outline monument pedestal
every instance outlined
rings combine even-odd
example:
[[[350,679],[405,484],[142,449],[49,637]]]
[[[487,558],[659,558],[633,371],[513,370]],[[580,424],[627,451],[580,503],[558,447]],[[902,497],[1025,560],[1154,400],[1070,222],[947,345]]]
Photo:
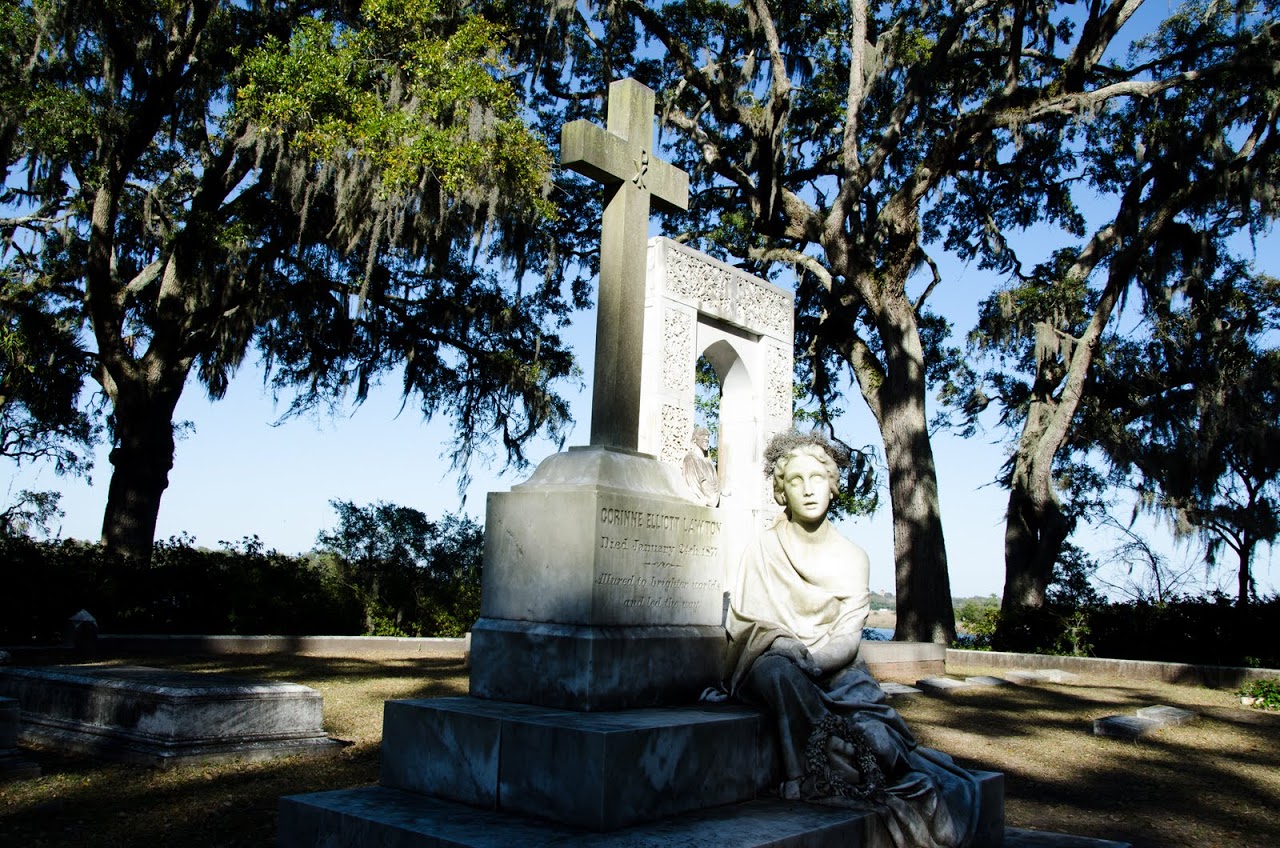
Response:
[[[710,682],[719,678],[725,639],[722,628],[703,625],[588,626],[481,618],[471,630],[472,664],[470,690],[476,697],[584,711],[614,710],[681,702],[693,703]]]
[[[722,673],[726,527],[732,526],[730,513],[692,503],[678,470],[649,456],[621,449],[573,448],[543,461],[528,481],[502,493],[490,493],[487,504],[481,618],[472,631],[472,695],[584,711],[611,710],[691,702]]]
[[[771,720],[753,708],[725,704],[586,713],[463,697],[386,703],[380,786],[281,798],[280,848],[381,846],[412,848],[448,846],[664,846],[677,845],[866,847],[890,844],[875,812],[767,799],[775,780]],[[977,772],[982,800],[976,846],[1000,846],[1003,838],[1003,775]]]

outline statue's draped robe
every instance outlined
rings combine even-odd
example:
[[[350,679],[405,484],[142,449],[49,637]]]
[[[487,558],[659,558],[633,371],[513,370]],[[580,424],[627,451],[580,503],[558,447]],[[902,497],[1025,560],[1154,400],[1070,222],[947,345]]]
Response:
[[[886,778],[887,790],[868,802],[840,800],[853,806],[867,804],[879,814],[895,844],[904,848],[951,848],[970,844],[977,823],[978,795],[976,780],[945,754],[919,746],[899,714],[887,705],[880,687],[864,668],[851,664],[814,680],[788,658],[767,651],[778,637],[797,639],[815,653],[840,635],[860,639],[870,608],[867,578],[863,551],[831,529],[829,546],[841,546],[815,563],[800,555],[802,546],[789,541],[785,517],[748,546],[731,598],[726,624],[730,640],[725,680],[731,693],[774,712],[786,787],[802,787],[809,772],[805,750],[819,722],[834,714],[857,726]]]

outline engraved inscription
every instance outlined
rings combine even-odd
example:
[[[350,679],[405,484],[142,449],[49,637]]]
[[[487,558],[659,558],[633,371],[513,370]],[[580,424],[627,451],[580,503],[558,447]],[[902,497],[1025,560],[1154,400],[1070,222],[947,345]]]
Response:
[[[595,603],[613,611],[613,617],[626,622],[663,621],[714,623],[722,594],[721,541],[722,521],[701,517],[706,514],[700,511],[685,514],[601,506],[597,514],[598,570],[595,579]]]

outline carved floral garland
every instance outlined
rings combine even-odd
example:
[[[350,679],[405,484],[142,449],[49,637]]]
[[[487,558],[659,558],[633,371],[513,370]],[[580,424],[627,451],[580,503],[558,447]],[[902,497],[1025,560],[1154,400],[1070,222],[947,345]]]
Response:
[[[847,719],[829,714],[816,725],[807,742],[805,750],[806,770],[806,785],[811,781],[815,795],[829,797],[834,796],[866,800],[874,798],[882,793],[886,784],[884,775],[860,727]],[[852,744],[856,754],[856,765],[863,778],[861,783],[855,785],[832,771],[827,752],[827,746],[832,735]]]

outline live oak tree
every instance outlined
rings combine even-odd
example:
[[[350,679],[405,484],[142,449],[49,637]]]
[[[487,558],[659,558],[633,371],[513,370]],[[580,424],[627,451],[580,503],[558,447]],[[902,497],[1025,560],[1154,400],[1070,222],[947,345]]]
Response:
[[[1010,270],[1011,284],[985,301],[970,346],[995,358],[997,365],[978,379],[971,371],[952,395],[972,418],[994,401],[1002,407],[1002,421],[1020,433],[1003,479],[1010,491],[1005,538],[1006,580],[997,645],[1015,650],[1034,637],[1030,622],[1044,606],[1054,566],[1075,523],[1103,483],[1080,457],[1107,441],[1105,432],[1119,433],[1188,383],[1217,382],[1221,365],[1210,356],[1199,373],[1152,363],[1145,380],[1114,380],[1100,392],[1096,372],[1124,350],[1129,339],[1106,336],[1125,303],[1137,303],[1138,328],[1128,333],[1135,338],[1156,338],[1169,331],[1171,305],[1207,297],[1216,274],[1233,263],[1228,241],[1238,232],[1262,229],[1274,213],[1274,188],[1277,171],[1276,94],[1277,24],[1272,6],[1253,9],[1188,6],[1174,15],[1109,72],[1119,79],[1155,78],[1171,84],[1145,96],[1108,104],[1075,127],[1064,127],[1071,141],[1061,149],[1064,173],[1075,172],[1074,189],[1064,182],[1061,192],[1069,204],[1072,192],[1088,191],[1096,208],[1109,210],[1092,221],[1093,229],[1076,247],[1063,247],[1034,269],[1023,269],[1014,250],[1002,239],[983,245],[986,263]],[[1063,220],[1082,236],[1084,217]]]
[[[260,350],[276,392],[291,394],[291,412],[354,398],[357,404],[384,374],[401,374],[403,393],[427,415],[447,415],[454,424],[453,458],[463,472],[472,453],[499,444],[508,461],[520,463],[525,442],[538,431],[557,438],[569,416],[552,383],[572,371],[572,361],[555,332],[570,304],[562,297],[547,179],[549,159],[545,146],[520,120],[513,91],[504,80],[495,28],[446,0],[266,0],[247,4],[225,0],[0,0],[7,38],[0,91],[0,144],[4,165],[4,280],[6,298],[20,287],[35,294],[47,316],[72,315],[109,408],[112,474],[102,533],[108,549],[143,560],[149,555],[159,506],[174,459],[173,408],[193,377],[216,400],[247,355]]]
[[[1187,81],[1195,73],[1166,65],[1123,69],[1106,58],[1120,31],[1142,4],[1139,0],[1088,3],[904,2],[766,2],[602,0],[592,4],[553,4],[552,24],[514,26],[529,35],[519,54],[539,75],[541,103],[562,102],[571,111],[601,100],[604,82],[629,73],[658,91],[664,123],[676,131],[670,154],[694,173],[689,217],[666,222],[670,232],[715,251],[744,259],[765,275],[787,266],[798,271],[797,343],[813,394],[825,401],[837,395],[842,375],[852,376],[880,426],[894,525],[899,639],[950,641],[954,620],[926,405],[928,385],[954,363],[945,346],[946,321],[928,311],[929,298],[943,282],[931,251],[948,250],[986,262],[987,247],[1036,222],[1079,224],[1066,184],[1073,178],[1072,132],[1113,101],[1154,97]]]
[[[1242,263],[1223,261],[1221,270],[1208,279],[1195,281],[1188,296],[1161,309],[1149,340],[1117,346],[1099,377],[1097,394],[1105,405],[1127,396],[1127,414],[1120,420],[1090,416],[1082,429],[1108,460],[1117,484],[1135,487],[1145,508],[1171,517],[1178,535],[1197,535],[1204,541],[1207,562],[1214,566],[1226,548],[1235,556],[1237,606],[1244,607],[1257,598],[1252,566],[1256,550],[1280,537],[1280,349],[1274,340],[1280,328],[1280,279],[1249,273]]]

